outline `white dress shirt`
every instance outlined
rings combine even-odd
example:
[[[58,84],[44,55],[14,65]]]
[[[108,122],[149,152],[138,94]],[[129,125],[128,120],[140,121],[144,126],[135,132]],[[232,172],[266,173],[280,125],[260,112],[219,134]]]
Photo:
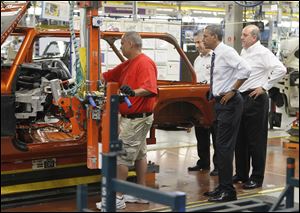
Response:
[[[283,77],[286,73],[286,69],[284,66],[276,57],[271,51],[262,45],[259,40],[247,49],[242,49],[241,53],[241,57],[247,61],[251,67],[251,72],[250,76],[239,89],[242,92],[260,87],[262,87],[266,90],[268,90]]]
[[[210,75],[211,61],[212,51],[211,51],[205,55],[200,54],[195,60],[194,63],[194,67],[196,74],[197,78],[197,82],[206,83],[210,84]]]
[[[240,56],[238,54],[235,49],[221,42],[214,50],[215,56],[213,75],[213,90],[212,92],[214,96],[218,96],[222,93],[225,93],[231,91],[234,84],[238,79],[247,79],[250,75],[251,68],[245,60]]]

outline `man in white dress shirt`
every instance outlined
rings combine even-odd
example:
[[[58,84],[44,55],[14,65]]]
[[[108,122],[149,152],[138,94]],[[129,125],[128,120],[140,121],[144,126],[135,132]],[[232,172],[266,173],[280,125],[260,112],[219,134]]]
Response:
[[[192,171],[209,170],[210,168],[210,135],[212,135],[212,139],[214,150],[215,148],[215,133],[214,126],[207,128],[200,126],[195,126],[195,133],[197,140],[197,151],[199,159],[197,162],[196,166],[192,167],[188,167],[188,171]],[[210,49],[206,49],[202,41],[203,37],[203,30],[199,30],[194,33],[194,40],[196,48],[199,52],[199,56],[195,59],[194,63],[194,67],[197,77],[197,81],[205,84],[210,83],[210,78],[211,58],[213,51]],[[214,176],[218,175],[218,172],[216,164],[216,156],[214,153],[213,158],[214,169],[209,175]]]
[[[243,100],[238,91],[239,88],[250,75],[250,67],[246,61],[238,55],[238,54],[233,48],[226,45],[222,42],[223,33],[221,27],[216,25],[208,25],[204,31],[203,40],[205,47],[213,50],[211,69],[211,79],[210,83],[211,89],[211,94],[216,100],[215,106],[217,125],[216,147],[217,163],[219,174],[219,185],[212,191],[203,193],[209,197],[208,201],[215,202],[223,202],[235,200],[237,199],[235,189],[232,182],[233,166],[233,156],[241,117],[243,108]]]
[[[283,65],[270,50],[261,45],[260,40],[260,31],[258,27],[254,25],[247,25],[242,32],[241,39],[243,48],[241,54],[241,55],[251,66],[251,75],[239,89],[242,95],[244,102],[244,107],[235,152],[236,173],[233,177],[233,182],[236,183],[240,181],[245,183],[241,186],[245,189],[251,189],[261,187],[263,183],[266,159],[268,124],[269,98],[266,92],[285,75],[286,69]],[[249,179],[250,163],[250,158],[252,163],[252,172]]]

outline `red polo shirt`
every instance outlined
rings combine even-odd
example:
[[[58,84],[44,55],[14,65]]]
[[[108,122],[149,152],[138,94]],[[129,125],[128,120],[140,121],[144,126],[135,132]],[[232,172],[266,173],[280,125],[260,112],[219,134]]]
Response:
[[[148,112],[153,112],[154,107],[156,102],[157,86],[157,69],[155,63],[147,55],[141,54],[136,57],[132,59],[126,61],[122,63],[113,69],[109,70],[103,74],[105,81],[110,82],[118,82],[120,86],[125,85],[130,86],[133,90],[140,88],[147,90],[155,95],[139,97],[129,97],[133,107],[129,108],[125,103],[120,104],[119,110],[121,114],[130,114]]]

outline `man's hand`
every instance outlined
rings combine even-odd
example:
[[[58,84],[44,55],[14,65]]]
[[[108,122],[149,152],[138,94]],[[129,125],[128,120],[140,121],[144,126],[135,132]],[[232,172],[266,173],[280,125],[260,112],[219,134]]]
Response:
[[[135,96],[135,91],[131,89],[128,85],[124,85],[120,87],[120,91],[124,94],[130,96]]]
[[[223,105],[226,105],[229,100],[234,96],[236,92],[232,91],[228,91],[230,92],[224,93],[219,94],[223,96],[221,100],[220,99],[220,103]]]
[[[257,88],[250,93],[249,96],[254,98],[255,99],[262,94],[264,94],[266,92],[264,88],[260,87]]]

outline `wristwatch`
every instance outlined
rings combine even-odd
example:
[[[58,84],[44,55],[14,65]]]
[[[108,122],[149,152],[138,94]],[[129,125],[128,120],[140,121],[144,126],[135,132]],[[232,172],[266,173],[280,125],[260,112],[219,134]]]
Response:
[[[238,89],[232,88],[231,87],[231,91],[235,93],[239,92],[238,91]]]

